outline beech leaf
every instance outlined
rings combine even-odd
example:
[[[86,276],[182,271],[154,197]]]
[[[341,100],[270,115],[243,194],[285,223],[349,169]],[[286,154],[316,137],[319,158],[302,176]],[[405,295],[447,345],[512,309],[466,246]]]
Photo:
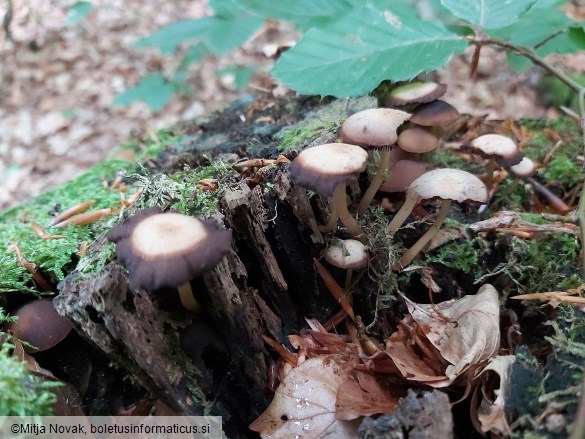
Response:
[[[334,437],[338,439],[348,439],[357,437],[357,423],[337,420],[335,416],[336,408],[336,398],[339,387],[348,380],[349,368],[342,365],[340,355],[329,355],[311,358],[289,372],[277,389],[273,400],[267,409],[250,425],[250,429],[259,433],[264,438],[302,437],[304,439],[327,437]]]

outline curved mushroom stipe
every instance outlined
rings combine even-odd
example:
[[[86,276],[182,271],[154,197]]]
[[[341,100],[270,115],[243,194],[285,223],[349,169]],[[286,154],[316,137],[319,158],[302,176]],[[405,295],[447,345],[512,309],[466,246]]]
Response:
[[[370,184],[359,203],[356,209],[358,213],[364,213],[367,209],[380,187],[388,177],[387,172],[389,164],[390,154],[390,148],[383,148],[381,152],[379,166]]]
[[[429,241],[438,233],[440,228],[444,222],[450,210],[452,204],[452,200],[442,200],[439,212],[434,222],[424,235],[410,248],[406,251],[399,261],[394,264],[393,270],[400,270],[407,266],[413,260]]]
[[[340,183],[336,188],[333,197],[333,204],[340,221],[347,227],[347,231],[350,235],[359,239],[363,239],[363,230],[354,218],[350,214],[347,207],[346,194],[346,183]]]
[[[405,201],[399,210],[394,216],[392,220],[387,227],[387,230],[390,237],[394,237],[393,236],[408,217],[414,208],[417,203],[419,202],[420,198],[416,192],[411,190],[407,190],[406,195]]]

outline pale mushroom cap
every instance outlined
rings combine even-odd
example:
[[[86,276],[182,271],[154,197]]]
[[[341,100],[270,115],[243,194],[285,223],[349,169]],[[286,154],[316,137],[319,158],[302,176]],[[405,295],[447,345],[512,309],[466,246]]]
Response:
[[[432,101],[439,98],[446,93],[447,87],[445,84],[440,84],[432,82],[413,82],[395,88],[391,91],[388,99],[388,103],[394,105],[405,105],[411,103],[424,103]]]
[[[107,236],[108,240],[116,243],[116,251],[118,259],[125,264],[129,271],[130,287],[134,289],[142,289],[155,290],[164,287],[176,287],[191,280],[216,266],[231,248],[232,238],[231,231],[223,229],[213,220],[201,220],[178,213],[163,213],[159,207],[153,207],[138,212],[110,231]]]
[[[327,262],[337,267],[347,269],[360,269],[366,267],[368,260],[368,256],[365,245],[359,241],[351,239],[345,240],[338,240],[327,249],[324,253],[324,257]]]
[[[439,100],[435,100],[433,101],[419,106],[413,114],[410,120],[413,123],[424,126],[442,126],[447,125],[455,121],[459,116],[459,111],[446,102]]]
[[[435,199],[452,200],[461,203],[477,203],[484,204],[488,202],[488,192],[484,183],[477,177],[465,171],[454,169],[435,169],[424,174],[413,181],[407,191],[414,191],[422,199]]]
[[[130,237],[132,247],[135,253],[148,260],[172,257],[188,252],[192,249],[197,247],[210,238],[208,231],[200,221],[192,217],[177,213],[163,213],[151,216],[141,221],[135,228]]]
[[[395,144],[398,136],[395,130],[412,116],[408,113],[398,110],[386,108],[376,108],[361,111],[350,116],[342,125],[340,131],[341,136],[344,142],[362,146],[373,147],[377,148],[390,146]]]
[[[416,127],[412,128],[409,128],[401,132],[398,137],[397,142],[400,148],[408,152],[417,153],[426,153],[435,150],[438,145],[438,138],[424,128]]]
[[[521,161],[517,164],[510,167],[509,169],[511,173],[518,177],[523,178],[530,176],[534,172],[536,168],[536,164],[532,160],[527,157],[523,157]]]
[[[487,134],[480,136],[470,142],[470,146],[488,156],[508,157],[516,155],[518,152],[518,146],[513,140],[505,136],[497,134]]]
[[[358,174],[364,171],[367,166],[368,154],[362,147],[343,143],[331,143],[305,149],[291,162],[290,171],[291,179],[296,185],[311,189],[324,196],[331,196],[336,186],[340,183],[351,181]]]

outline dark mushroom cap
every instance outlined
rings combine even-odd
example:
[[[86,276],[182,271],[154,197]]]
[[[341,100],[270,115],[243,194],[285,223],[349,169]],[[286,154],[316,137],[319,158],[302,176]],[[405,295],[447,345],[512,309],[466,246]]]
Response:
[[[366,248],[362,242],[352,239],[348,239],[346,240],[335,240],[329,248],[324,253],[324,257],[327,262],[334,266],[345,269],[360,269],[366,267],[368,260],[368,256]]]
[[[469,143],[469,145],[464,145],[462,149],[481,156],[485,158],[489,158],[493,159],[502,166],[512,166],[518,164],[522,159],[523,155],[519,150],[517,145],[511,138],[498,134],[486,134],[476,138]]]
[[[293,184],[313,190],[321,195],[331,197],[336,187],[339,183],[349,182],[366,169],[368,157],[367,152],[359,146],[341,143],[331,143],[305,149],[293,160],[290,166],[290,173]]]
[[[418,127],[413,127],[404,130],[399,134],[397,142],[400,148],[408,152],[415,153],[426,153],[435,150],[438,145],[438,138],[424,128]]]
[[[410,118],[410,114],[399,110],[384,108],[375,108],[361,111],[350,116],[342,125],[340,129],[340,134],[344,142],[356,145],[375,148],[388,147],[395,144],[397,139],[397,128]]]
[[[379,190],[383,192],[393,193],[398,192],[405,192],[411,183],[420,176],[429,171],[430,167],[430,163],[410,160],[399,160],[390,167],[388,171],[388,176],[384,182],[380,187]]]
[[[130,285],[132,289],[144,289],[153,290],[165,287],[177,287],[215,267],[231,248],[232,235],[230,230],[221,229],[214,220],[199,220],[193,217],[173,212],[163,213],[157,206],[138,212],[108,233],[107,238],[116,243],[118,259],[124,263],[129,271]]]
[[[73,327],[70,320],[58,314],[53,305],[52,299],[47,298],[32,301],[24,305],[14,313],[19,319],[15,322],[11,322],[6,325],[6,329],[11,331],[15,337],[32,345],[33,347],[25,346],[25,351],[29,353],[44,351],[54,346],[67,336]]]
[[[462,170],[443,168],[429,171],[414,180],[409,187],[407,191],[414,191],[422,199],[433,199],[452,200],[461,203],[473,203],[486,204],[489,198],[487,189],[485,185],[479,178],[474,175]]]
[[[459,116],[459,111],[446,102],[440,100],[437,100],[421,105],[415,110],[409,122],[424,126],[445,126],[455,121]]]
[[[399,86],[393,89],[385,102],[389,105],[398,105],[396,106],[406,105],[412,103],[425,103],[430,102],[439,98],[445,94],[447,89],[447,85],[431,82],[414,82]]]

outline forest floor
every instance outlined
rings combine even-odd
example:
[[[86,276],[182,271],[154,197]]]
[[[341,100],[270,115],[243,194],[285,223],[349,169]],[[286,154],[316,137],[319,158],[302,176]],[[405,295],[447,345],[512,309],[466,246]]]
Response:
[[[159,71],[171,76],[185,53],[181,50],[170,56],[164,56],[154,49],[138,49],[133,46],[137,40],[167,24],[186,18],[198,18],[212,13],[205,0],[186,2],[160,2],[152,0],[95,0],[91,12],[77,24],[68,24],[67,7],[75,2],[21,0],[12,3],[13,17],[9,27],[12,39],[8,39],[4,28],[0,30],[0,204],[0,210],[23,202],[47,188],[70,180],[106,158],[117,145],[130,139],[147,137],[158,129],[222,108],[241,94],[249,92],[282,94],[286,88],[275,83],[267,73],[274,60],[269,57],[277,46],[293,42],[298,35],[288,24],[269,23],[241,48],[222,58],[211,57],[191,67],[188,84],[193,90],[192,94],[174,97],[161,111],[155,112],[141,101],[126,107],[113,107],[112,102],[116,95],[133,86],[145,75]],[[555,117],[558,111],[547,108],[536,89],[542,74],[535,69],[519,75],[507,70],[504,54],[486,51],[482,53],[477,79],[469,81],[469,54],[455,58],[445,70],[437,72],[438,78],[449,85],[447,100],[462,112],[478,115],[486,114],[495,119]],[[229,66],[255,66],[256,72],[247,87],[237,91],[232,76],[218,77],[217,72]],[[560,59],[569,72],[582,73],[585,69],[585,55]],[[5,17],[8,2],[1,2],[0,16]]]

